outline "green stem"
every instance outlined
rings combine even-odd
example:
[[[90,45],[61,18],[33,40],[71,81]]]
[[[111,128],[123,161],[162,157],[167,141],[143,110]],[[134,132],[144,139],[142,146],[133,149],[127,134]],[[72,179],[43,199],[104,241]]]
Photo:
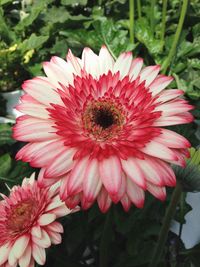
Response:
[[[137,8],[138,14],[138,18],[141,18],[141,4],[140,0],[137,0]]]
[[[154,9],[156,2],[156,0],[151,0],[150,15],[151,15],[150,18],[150,24],[153,35],[154,33],[155,19]]]
[[[156,267],[159,262],[161,256],[165,245],[170,227],[171,221],[175,214],[176,208],[179,202],[181,196],[182,190],[181,184],[177,181],[177,183],[176,187],[173,192],[172,196],[171,201],[167,209],[163,222],[159,236],[159,238],[154,251],[152,259],[150,263],[149,267]]]
[[[166,20],[167,6],[167,0],[163,0],[162,15],[162,19],[161,34],[161,41],[164,43],[165,30],[166,26]]]
[[[171,62],[171,61],[175,54],[177,46],[182,29],[185,18],[186,13],[188,4],[188,0],[183,0],[182,8],[181,9],[181,13],[178,24],[174,39],[168,56],[166,60],[162,66],[163,73],[165,74]]]
[[[111,221],[112,215],[112,209],[111,207],[106,216],[105,222],[102,235],[100,244],[99,259],[99,267],[107,267],[108,265],[108,258],[109,252],[110,240],[111,236],[110,233],[112,229]]]
[[[134,43],[134,0],[129,0],[129,13],[130,29],[130,42],[133,43]]]

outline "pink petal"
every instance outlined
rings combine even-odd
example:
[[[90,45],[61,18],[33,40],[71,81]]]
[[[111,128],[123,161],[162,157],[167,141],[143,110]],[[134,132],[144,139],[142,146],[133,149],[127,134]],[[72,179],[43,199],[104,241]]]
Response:
[[[4,264],[7,260],[8,258],[9,253],[11,248],[9,244],[10,243],[7,243],[1,246],[0,247],[0,265]]]
[[[79,160],[77,160],[74,165],[71,172],[70,172],[67,185],[67,190],[69,195],[71,195],[79,193],[81,190],[82,192],[83,182],[83,181],[85,174],[86,169],[88,165],[88,157],[86,157]]]
[[[32,247],[32,254],[36,262],[40,265],[44,265],[46,260],[46,258],[45,249],[38,246],[39,245],[33,244]]]
[[[148,87],[152,82],[153,81],[154,81],[158,74],[160,70],[160,65],[156,65],[154,66],[150,66],[146,67],[141,71],[140,76],[140,83],[144,81],[145,81],[145,86]]]
[[[150,183],[147,183],[147,190],[153,195],[157,198],[161,200],[162,201],[164,201],[166,198],[166,191],[165,187],[162,187],[156,186]]]
[[[48,213],[46,214],[41,215],[39,219],[38,218],[38,223],[40,226],[44,226],[49,224],[53,222],[56,218],[55,214]]]
[[[147,143],[145,147],[140,149],[142,152],[155,157],[168,161],[176,161],[178,159],[174,152],[165,146],[161,144],[154,141],[149,141],[151,142]]]
[[[110,53],[107,48],[106,46],[102,46],[101,50],[100,48],[99,58],[99,62],[100,66],[99,65],[100,71],[101,76],[103,74],[107,74],[109,70],[112,71],[113,69],[114,64],[114,60],[110,54]]]
[[[19,262],[19,266],[22,267],[29,267],[31,262],[31,253],[32,255],[31,247],[32,246],[28,245],[23,255],[22,256],[21,258],[20,256]]]
[[[25,250],[26,249],[30,239],[29,235],[23,235],[17,239],[14,244],[11,250],[14,254],[14,256],[18,259],[22,256]]]
[[[119,70],[120,76],[121,79],[126,76],[128,75],[131,65],[132,61],[132,52],[125,52],[121,54],[117,59],[114,65],[113,73],[117,73]]]
[[[101,179],[106,189],[109,193],[110,197],[116,202],[119,201],[119,194],[118,194],[122,181],[122,176],[121,171],[122,173],[121,167],[121,163],[118,157],[114,156],[111,156],[111,157],[104,159],[103,160],[99,162],[99,170]]]
[[[44,175],[46,176],[44,177],[55,177],[60,176],[65,174],[72,168],[74,152],[74,149],[70,149],[66,147],[65,146],[65,151],[63,151],[55,157],[47,167]]]
[[[102,184],[100,177],[99,178],[98,162],[95,158],[88,163],[85,173],[85,175],[83,183],[83,189],[84,195],[87,201],[90,202],[94,200],[99,192],[101,188]]]
[[[108,194],[104,188],[103,186],[97,198],[98,205],[102,213],[103,211],[103,213],[107,212],[107,211],[110,207],[112,202],[111,199]]]
[[[150,85],[150,87],[149,85],[150,91],[151,91],[153,96],[159,93],[171,83],[173,79],[173,77],[169,76],[159,75]]]
[[[132,62],[129,73],[130,80],[132,81],[136,79],[138,77],[143,65],[143,59],[141,58],[135,58]]]
[[[146,189],[146,185],[145,178],[144,174],[142,170],[138,164],[134,159],[135,158],[129,158],[126,160],[121,160],[122,164],[122,167],[127,176],[135,183],[140,187],[144,189],[144,190]]]
[[[131,201],[134,203],[136,207],[141,208],[144,206],[144,200],[145,196],[144,194],[144,190],[142,189],[133,182],[132,183],[131,179],[127,179],[127,194]]]

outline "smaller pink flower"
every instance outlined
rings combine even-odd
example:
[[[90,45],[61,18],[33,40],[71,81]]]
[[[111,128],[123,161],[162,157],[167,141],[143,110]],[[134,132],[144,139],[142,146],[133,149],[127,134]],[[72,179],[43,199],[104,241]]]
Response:
[[[66,215],[71,212],[60,199],[58,193],[59,185],[58,183],[48,188],[42,188],[35,179],[35,175],[33,173],[29,179],[25,178],[23,181],[22,186],[14,186],[11,190],[9,198],[2,194],[3,199],[0,203],[0,267],[15,267],[19,265],[21,267],[31,267],[35,266],[34,262],[36,261],[39,265],[44,265],[46,260],[45,248],[51,247],[51,244],[57,244],[61,243],[61,233],[63,233],[63,228],[61,224],[55,220],[58,218]]]

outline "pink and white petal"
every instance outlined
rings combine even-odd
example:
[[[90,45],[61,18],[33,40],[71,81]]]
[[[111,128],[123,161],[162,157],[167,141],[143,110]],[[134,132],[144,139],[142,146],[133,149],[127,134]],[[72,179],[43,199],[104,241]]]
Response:
[[[168,161],[176,161],[178,159],[175,153],[170,149],[163,145],[159,143],[154,141],[150,141],[150,142],[146,144],[146,146],[140,149],[142,152],[148,155],[162,159]]]
[[[81,194],[80,193],[67,198],[65,201],[66,204],[68,208],[72,209],[76,209],[77,207],[77,206],[81,200]]]
[[[72,64],[69,63],[71,62],[67,62],[63,59],[59,57],[55,56],[53,56],[50,61],[51,62],[58,66],[64,74],[65,75],[66,75],[69,80],[70,84],[74,83],[73,82],[73,74],[77,75],[78,73],[77,74],[74,68],[73,68]]]
[[[147,190],[154,196],[162,201],[164,201],[166,198],[166,191],[165,187],[160,187],[155,185],[148,182],[147,185]]]
[[[130,81],[132,81],[136,79],[139,75],[143,65],[143,59],[141,58],[136,58],[132,61],[129,73]]]
[[[60,84],[64,85],[65,86],[69,85],[73,80],[73,74],[68,71],[67,69],[63,71],[62,69],[55,64],[51,62],[44,62],[43,64],[43,68],[48,78],[53,85],[57,87],[55,88],[60,88]]]
[[[124,195],[121,200],[121,203],[125,211],[128,212],[131,206],[131,202],[130,199],[127,194],[124,194]]]
[[[68,148],[64,146],[64,142],[61,140],[56,140],[54,141],[46,142],[45,146],[44,146],[40,149],[39,149],[33,154],[31,158],[31,162],[32,166],[38,167],[47,166],[50,162],[56,158],[62,153],[64,153]]]
[[[32,236],[39,238],[43,237],[42,236],[42,234],[41,227],[39,225],[35,225],[37,226],[32,227],[31,232]]]
[[[108,192],[113,201],[115,202],[119,201],[119,197],[120,197],[118,193],[120,189],[122,182],[122,170],[121,163],[118,157],[114,156],[111,156],[111,157],[103,159],[99,162],[99,169],[100,177],[105,188]]]
[[[85,172],[87,168],[89,162],[88,161],[88,157],[86,157],[79,160],[76,160],[74,163],[72,170],[69,175],[67,186],[67,191],[69,196],[75,195],[76,194],[82,191],[83,185],[83,181],[85,176]]]
[[[56,215],[55,214],[47,213],[46,214],[42,214],[39,218],[38,220],[38,224],[41,226],[43,226],[47,225],[51,223],[56,219]]]
[[[20,256],[19,262],[19,266],[22,267],[29,267],[31,262],[31,258],[32,252],[31,254],[32,250],[31,252],[31,247],[32,246],[28,245],[25,251],[21,257]]]
[[[89,162],[86,169],[84,178],[83,183],[83,190],[84,196],[88,202],[92,202],[96,197],[101,188],[102,184],[101,180],[99,176],[98,163],[97,159],[93,159],[89,161]]]
[[[8,263],[11,267],[12,266],[16,265],[18,260],[15,256],[13,251],[12,248],[8,256]]]
[[[50,106],[50,103],[59,104],[59,105],[63,105],[63,103],[59,95],[56,91],[57,86],[55,86],[51,83],[50,83],[46,77],[37,77],[33,79],[25,81],[22,86],[23,90],[26,92],[35,99],[42,104],[47,105],[45,106]]]
[[[55,222],[52,223],[46,226],[47,230],[47,231],[51,231],[61,233],[65,232],[64,231],[64,229],[61,223],[55,221]]]
[[[51,241],[49,236],[47,232],[43,229],[41,229],[42,234],[41,238],[38,238],[34,236],[32,238],[32,242],[37,245],[43,248],[47,248],[51,246]]]
[[[162,172],[160,172],[158,171],[156,163],[156,158],[154,161],[154,157],[150,162],[150,157],[147,157],[143,160],[137,159],[137,162],[143,172],[144,173],[146,182],[148,182],[148,181],[156,185],[163,185]],[[155,164],[154,162],[155,160]]]
[[[100,76],[99,61],[99,57],[89,48],[87,47],[83,49],[82,58],[82,60],[84,64],[84,69],[87,73],[92,75],[93,77],[98,78]]]
[[[111,72],[113,71],[114,61],[114,60],[110,53],[105,45],[103,45],[100,50],[99,55],[99,69],[100,75],[107,74],[110,70]]]
[[[187,148],[191,147],[191,145],[188,140],[184,137],[180,135],[173,131],[166,129],[161,129],[161,134],[153,139],[157,142],[161,143],[166,146],[172,148]]]
[[[130,199],[134,204],[136,207],[141,208],[144,206],[144,201],[145,197],[144,190],[142,189],[138,186],[130,179],[127,178],[127,194]]]
[[[69,50],[67,56],[67,60],[70,65],[72,66],[74,71],[72,72],[75,73],[80,76],[81,76],[81,68],[82,68],[80,63],[80,59],[74,56],[70,49]]]
[[[45,180],[44,175],[46,168],[41,168],[39,173],[37,181],[38,181],[38,185],[43,188],[45,187],[49,187],[56,183],[58,180],[58,176],[57,178],[53,178],[51,177],[50,179],[46,178]]]
[[[170,116],[162,116],[155,120],[152,126],[169,126],[183,124],[189,123],[193,121],[194,119],[193,115],[192,114],[188,112],[184,112],[184,113],[176,115]]]
[[[153,96],[154,96],[158,94],[164,89],[172,82],[173,78],[174,77],[162,75],[159,75],[150,85],[149,87],[150,91],[150,93],[151,91]]]
[[[57,138],[58,137],[56,133],[52,123],[48,121],[43,121],[37,120],[35,123],[24,125],[20,123],[17,125],[13,127],[14,132],[13,135],[14,138],[20,141],[31,142],[38,142],[45,141]]]
[[[145,176],[140,166],[134,158],[129,158],[126,160],[121,160],[122,166],[123,169],[127,176],[135,183],[140,187],[144,189],[144,190],[146,189],[146,185]]]
[[[62,238],[60,234],[56,232],[52,231],[49,231],[49,234],[52,244],[55,244],[56,245],[61,243],[62,242]]]
[[[22,113],[25,114],[42,119],[48,119],[49,117],[49,113],[46,109],[46,106],[43,105],[38,103],[31,103],[31,106],[30,103],[22,103],[15,107],[15,108]]]
[[[33,243],[32,248],[32,253],[33,257],[38,264],[40,265],[44,265],[46,260],[46,256],[45,249]]]
[[[101,211],[101,212],[106,213],[109,208],[110,208],[112,201],[105,189],[103,186],[97,198],[98,205]]]
[[[57,218],[62,217],[69,214],[70,212],[71,214],[71,210],[67,208],[65,204],[63,204],[63,205],[51,211],[56,215]]]
[[[126,76],[127,76],[130,70],[131,65],[132,61],[132,52],[125,52],[121,54],[117,59],[114,65],[113,72],[113,73],[117,73],[119,70],[120,75],[120,79],[122,79]]]
[[[176,89],[167,89],[169,90],[165,90],[158,95],[157,99],[155,99],[154,103],[160,103],[158,102],[164,103],[171,100],[175,99],[180,96],[184,94],[184,91]]]
[[[140,73],[140,82],[141,84],[144,80],[145,82],[145,86],[147,87],[154,81],[158,74],[160,70],[160,65],[157,65],[153,66],[149,66],[144,68]]]
[[[73,157],[75,153],[75,151],[74,149],[70,149],[66,147],[65,146],[65,150],[63,151],[54,158],[53,157],[50,163],[46,168],[45,174],[45,177],[55,177],[63,175],[67,173],[72,167],[73,161]]]
[[[10,252],[10,253],[13,252],[15,258],[18,259],[22,256],[24,252],[28,245],[30,238],[30,236],[28,235],[23,235],[17,239],[12,247],[11,251]]]
[[[158,107],[155,107],[154,111],[161,111],[162,113],[162,117],[167,116],[171,116],[191,110],[195,108],[191,105],[187,104],[187,102],[185,101],[179,102],[181,101],[175,100],[172,102],[167,102],[157,106]]]
[[[27,161],[31,161],[31,160],[33,157],[34,153],[36,153],[42,149],[44,147],[52,141],[45,141],[47,142],[43,141],[45,142],[36,142],[30,143],[26,145],[22,148],[20,149],[16,155],[16,159],[19,160]]]
[[[0,247],[0,265],[4,264],[7,260],[8,258],[8,257],[11,247],[9,243],[7,243],[1,246]]]

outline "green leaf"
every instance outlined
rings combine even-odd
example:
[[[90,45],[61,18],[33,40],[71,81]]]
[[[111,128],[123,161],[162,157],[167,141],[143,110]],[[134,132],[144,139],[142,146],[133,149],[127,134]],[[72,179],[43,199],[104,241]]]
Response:
[[[44,10],[47,5],[49,1],[43,0],[39,0],[41,1],[36,1],[34,5],[32,6],[30,14],[22,20],[16,25],[15,30],[20,31],[29,26],[35,21],[42,11],[44,11]]]
[[[163,43],[159,40],[155,39],[151,30],[149,22],[146,18],[141,18],[136,21],[135,27],[135,31],[136,37],[138,40],[140,42],[145,45],[145,46],[148,50],[150,54],[155,55],[162,52]]]
[[[33,49],[37,49],[42,46],[42,44],[46,42],[48,40],[49,36],[36,36],[36,34],[34,33],[32,33],[31,36],[22,43],[20,49],[21,47],[22,53],[23,53],[29,50]]]
[[[4,13],[2,8],[0,6],[0,31],[1,39],[3,38],[6,42],[10,42],[15,40],[16,37],[15,34],[8,25],[5,19]]]
[[[63,23],[69,19],[69,12],[65,9],[67,8],[62,7],[58,7],[60,8],[54,6],[54,7],[48,9],[48,12],[46,12],[44,18],[43,18],[45,22],[52,23],[50,24],[59,23]]]
[[[85,6],[87,4],[88,0],[61,0],[61,4],[64,5],[68,5],[66,6],[71,5],[73,6],[74,5],[80,5]]]
[[[3,145],[8,144],[12,144],[16,142],[12,137],[12,129],[10,125],[8,124],[0,124],[0,146]]]
[[[11,164],[12,162],[11,158],[9,154],[4,154],[4,155],[0,157],[0,178],[2,175],[2,177],[6,177],[6,176],[11,168]],[[1,178],[0,179],[1,181]]]

